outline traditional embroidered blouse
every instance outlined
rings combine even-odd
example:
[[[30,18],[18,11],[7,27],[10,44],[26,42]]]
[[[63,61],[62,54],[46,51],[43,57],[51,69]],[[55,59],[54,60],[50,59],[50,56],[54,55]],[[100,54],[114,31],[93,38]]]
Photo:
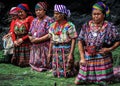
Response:
[[[18,20],[20,19],[16,19],[14,27],[14,32],[12,36],[13,41],[17,40],[16,39],[16,36],[21,35],[25,35],[21,38],[24,40],[28,38],[28,34],[30,27],[30,25],[32,21],[34,18],[31,16],[29,16],[23,21]]]
[[[53,22],[55,23],[51,24],[49,31],[49,32],[52,36],[52,41],[54,41],[60,43],[69,42],[72,38],[76,38],[77,37],[77,33],[75,27],[75,25],[71,22],[65,22],[61,25],[60,26],[57,22]]]
[[[111,23],[107,21],[104,21],[103,25],[102,25],[101,29],[96,32],[93,31],[94,28],[92,27],[94,26],[93,23],[94,22],[89,21],[89,23],[85,23],[81,29],[78,39],[78,40],[82,40],[83,41],[85,45],[83,46],[96,46],[96,50],[99,50],[103,47],[108,47],[112,46],[113,43],[120,40],[120,35],[117,30],[119,29],[116,27]],[[98,53],[95,57],[94,55],[94,58],[102,58],[103,56],[99,54]],[[86,51],[86,59],[88,59],[92,58]]]
[[[29,30],[33,37],[34,37],[38,38],[43,36],[48,33],[48,28],[49,30],[50,25],[53,21],[53,19],[47,16],[46,16],[44,20],[40,21],[39,20],[38,18],[35,18],[32,23],[31,26],[30,30]]]

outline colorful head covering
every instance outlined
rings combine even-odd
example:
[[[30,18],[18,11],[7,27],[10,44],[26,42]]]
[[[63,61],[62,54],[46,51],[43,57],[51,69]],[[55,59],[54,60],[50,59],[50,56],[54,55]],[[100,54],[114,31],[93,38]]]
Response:
[[[69,18],[71,14],[70,12],[71,11],[67,9],[65,5],[59,5],[55,4],[54,8],[54,12],[55,11],[66,14]]]
[[[106,16],[107,18],[109,16],[110,12],[109,7],[107,6],[102,2],[98,2],[93,5],[93,10],[96,9],[101,10]]]
[[[28,4],[22,3],[23,4],[19,4],[17,7],[18,12],[20,10],[25,10],[23,11],[27,12],[27,14],[30,14],[31,16],[31,14]]]
[[[41,8],[45,10],[47,10],[47,2],[39,2],[35,5],[35,9],[37,9]]]
[[[11,14],[16,15],[17,15],[17,7],[12,7],[10,10],[9,14],[13,15]]]

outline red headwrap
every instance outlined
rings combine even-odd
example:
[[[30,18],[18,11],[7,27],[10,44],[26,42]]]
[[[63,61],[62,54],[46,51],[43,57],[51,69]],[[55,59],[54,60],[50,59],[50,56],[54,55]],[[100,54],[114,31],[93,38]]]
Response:
[[[10,14],[13,15],[11,14],[17,15],[17,7],[12,7],[10,10],[9,14]]]
[[[17,7],[18,12],[19,10],[23,10],[29,14],[31,14],[28,4],[22,3],[23,4],[19,4]]]

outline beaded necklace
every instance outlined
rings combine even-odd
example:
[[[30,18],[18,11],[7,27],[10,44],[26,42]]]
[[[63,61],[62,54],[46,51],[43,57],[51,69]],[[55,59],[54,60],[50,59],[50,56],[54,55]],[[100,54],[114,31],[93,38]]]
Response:
[[[107,23],[106,22],[102,22],[99,26],[95,25],[93,21],[91,21],[89,22],[90,28],[90,32],[92,33],[93,37],[97,37],[99,32],[104,30],[104,29],[107,25]]]

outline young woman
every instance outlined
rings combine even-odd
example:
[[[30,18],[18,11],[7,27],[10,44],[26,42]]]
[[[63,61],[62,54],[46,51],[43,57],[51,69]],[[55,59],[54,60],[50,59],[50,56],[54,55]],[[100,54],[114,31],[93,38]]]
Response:
[[[32,69],[38,71],[38,72],[45,71],[51,68],[51,65],[48,66],[47,63],[47,58],[49,47],[50,41],[49,39],[45,41],[41,42],[40,43],[38,39],[42,37],[47,34],[48,34],[48,30],[50,26],[50,25],[53,21],[53,19],[46,15],[47,7],[47,3],[45,2],[38,2],[35,6],[35,13],[37,17],[34,19],[32,23],[29,32],[30,30],[31,36],[29,36],[30,39],[32,43],[30,54],[30,62],[29,62]]]
[[[14,49],[13,56],[11,61],[12,63],[21,67],[29,66],[29,61],[30,55],[29,57],[30,53],[30,44],[31,44],[28,37],[28,33],[30,28],[30,25],[33,19],[33,16],[31,16],[31,13],[27,4],[20,4],[17,6],[18,16],[19,17],[15,22],[14,30],[12,36],[12,37],[14,44]]]

